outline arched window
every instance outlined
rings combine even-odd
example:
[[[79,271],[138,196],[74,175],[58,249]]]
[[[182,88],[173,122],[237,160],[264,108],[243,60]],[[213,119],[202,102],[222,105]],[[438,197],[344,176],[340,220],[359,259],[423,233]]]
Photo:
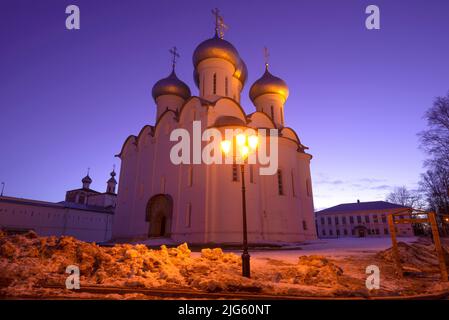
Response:
[[[250,183],[255,183],[254,180],[254,165],[250,164],[249,167],[250,179]]]
[[[279,168],[277,172],[278,188],[278,194],[280,195],[284,195],[283,189],[282,172]]]
[[[216,94],[216,91],[217,87],[216,89],[217,82],[217,78],[216,73],[214,73],[213,78],[213,94]]]
[[[238,181],[238,168],[236,164],[233,164],[232,169],[232,181]]]
[[[202,83],[202,93],[203,97],[205,93],[204,89],[205,83],[205,77],[203,74]]]
[[[185,216],[186,220],[185,221],[186,227],[191,227],[191,221],[192,207],[191,203],[188,203],[186,211],[186,218]]]
[[[294,174],[294,170],[292,168],[291,173],[291,177],[292,193],[293,197],[296,197],[295,186]]]
[[[188,170],[188,185],[190,188],[193,184],[193,167],[191,164]]]
[[[164,193],[165,193],[165,178],[166,177],[162,176],[160,181],[160,185],[161,191],[159,192]]]
[[[226,76],[225,81],[225,96],[228,96],[228,79]]]
[[[281,123],[284,124],[284,116],[283,107],[280,108],[281,116]]]
[[[309,196],[313,195],[311,194],[311,190],[310,179],[306,179],[306,188],[307,196],[311,197]]]

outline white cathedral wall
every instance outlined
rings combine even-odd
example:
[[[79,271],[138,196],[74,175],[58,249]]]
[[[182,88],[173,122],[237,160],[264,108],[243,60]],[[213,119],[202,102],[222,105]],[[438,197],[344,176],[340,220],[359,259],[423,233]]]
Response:
[[[173,114],[167,112],[157,125],[155,138],[146,133],[140,138],[137,149],[130,143],[125,148],[122,158],[122,166],[116,214],[117,225],[114,229],[114,237],[118,236],[131,238],[146,237],[149,229],[149,223],[145,221],[147,203],[151,197],[157,194],[169,194],[173,199],[173,214],[171,222],[171,238],[178,241],[186,241],[192,243],[226,242],[238,243],[242,242],[242,213],[240,169],[238,166],[239,182],[232,181],[232,165],[216,165],[196,164],[173,165],[169,157],[171,148],[177,142],[169,142],[170,131],[177,126],[187,129],[192,137],[192,120],[202,120],[202,130],[214,123],[219,116],[230,115],[242,118],[242,110],[229,100],[219,100],[214,107],[206,108],[193,98],[184,108],[181,114],[179,123],[173,119]],[[249,165],[245,167],[249,241],[254,242],[287,241],[297,241],[314,238],[313,209],[312,197],[306,195],[306,179],[310,179],[309,155],[296,152],[297,144],[290,140],[281,137],[279,146],[280,166],[283,171],[284,196],[278,196],[277,175],[261,177],[258,173],[258,165],[254,165],[254,183],[250,182]],[[290,171],[295,173],[296,197],[292,195]],[[302,220],[307,222],[308,230],[302,230]],[[192,185],[188,182],[192,173]]]
[[[232,83],[232,80],[235,69],[232,63],[221,59],[214,58],[210,58],[200,62],[197,68],[199,74],[200,96],[208,100],[213,101],[220,97],[229,97],[238,96],[238,101],[240,98],[240,91],[235,92],[234,90],[239,87]],[[216,92],[213,91],[213,81],[214,73],[216,76]],[[228,91],[226,95],[226,85],[225,87],[226,77],[228,80]]]
[[[264,95],[257,97],[254,102],[257,111],[263,112],[269,116],[275,122],[278,127],[284,125],[284,119],[283,110],[285,101],[280,95],[276,94],[264,94]],[[273,116],[272,118],[271,107],[273,107]]]
[[[134,143],[135,139],[132,137],[132,141],[128,141],[121,155],[121,166],[117,200],[117,205],[114,216],[114,223],[112,231],[112,238],[116,239],[119,238],[126,238],[134,236],[135,234],[131,227],[131,217],[134,212],[134,196],[136,180],[136,175],[138,155],[136,147]]]

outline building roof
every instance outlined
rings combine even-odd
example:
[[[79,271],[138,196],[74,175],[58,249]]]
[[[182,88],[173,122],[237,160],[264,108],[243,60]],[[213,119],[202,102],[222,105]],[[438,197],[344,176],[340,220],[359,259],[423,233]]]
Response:
[[[98,212],[113,214],[113,208],[107,207],[103,207],[73,203],[64,201],[56,203],[29,199],[0,196],[0,202],[26,205],[33,206],[43,207],[62,208],[66,208],[78,210]]]
[[[358,211],[367,211],[397,209],[411,209],[408,207],[383,201],[373,201],[371,202],[364,202],[348,203],[342,204],[322,210],[315,213],[320,214],[346,213]]]

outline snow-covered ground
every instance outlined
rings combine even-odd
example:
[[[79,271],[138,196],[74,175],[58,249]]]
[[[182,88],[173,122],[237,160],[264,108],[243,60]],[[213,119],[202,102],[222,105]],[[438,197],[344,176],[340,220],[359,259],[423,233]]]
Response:
[[[241,265],[240,250],[203,249],[199,252],[192,252],[186,243],[173,248],[149,249],[146,245],[119,244],[112,247],[100,247],[94,244],[85,243],[69,237],[39,237],[35,234],[8,236],[0,233],[0,295],[20,297],[25,293],[43,297],[53,294],[68,295],[64,290],[56,293],[45,287],[49,285],[64,285],[67,275],[64,271],[68,265],[76,265],[80,267],[82,287],[96,285],[129,288],[190,289],[211,292],[249,292],[253,293],[321,297],[376,296],[431,293],[449,290],[449,285],[439,282],[438,261],[433,246],[428,239],[400,238],[400,255],[405,269],[416,273],[399,280],[395,273],[389,238],[358,238],[317,240],[299,244],[285,244],[282,249],[251,250],[251,280],[241,276]],[[366,287],[366,267],[373,264],[379,266],[381,273],[381,290],[369,291]],[[165,239],[157,239],[161,245]],[[78,293],[70,292],[71,296]]]

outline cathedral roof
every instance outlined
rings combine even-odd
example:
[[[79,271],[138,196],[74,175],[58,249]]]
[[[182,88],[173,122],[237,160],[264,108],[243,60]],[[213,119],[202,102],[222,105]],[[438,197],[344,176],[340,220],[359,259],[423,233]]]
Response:
[[[286,100],[289,94],[289,90],[287,85],[285,81],[280,78],[273,75],[268,71],[268,66],[265,71],[261,78],[260,78],[251,86],[249,96],[254,104],[255,99],[260,96],[264,94],[278,94],[282,96]]]
[[[162,95],[175,95],[180,97],[186,100],[191,96],[191,92],[188,86],[176,76],[174,69],[169,76],[156,82],[152,89],[152,95],[154,99]]]
[[[217,32],[214,37],[206,40],[199,44],[195,50],[193,55],[194,75],[194,79],[197,86],[199,83],[198,73],[197,73],[196,69],[200,62],[210,58],[217,58],[225,60],[231,63],[235,67],[235,71],[234,75],[243,85],[246,81],[248,73],[246,65],[240,56],[236,48],[229,42],[219,37]]]

